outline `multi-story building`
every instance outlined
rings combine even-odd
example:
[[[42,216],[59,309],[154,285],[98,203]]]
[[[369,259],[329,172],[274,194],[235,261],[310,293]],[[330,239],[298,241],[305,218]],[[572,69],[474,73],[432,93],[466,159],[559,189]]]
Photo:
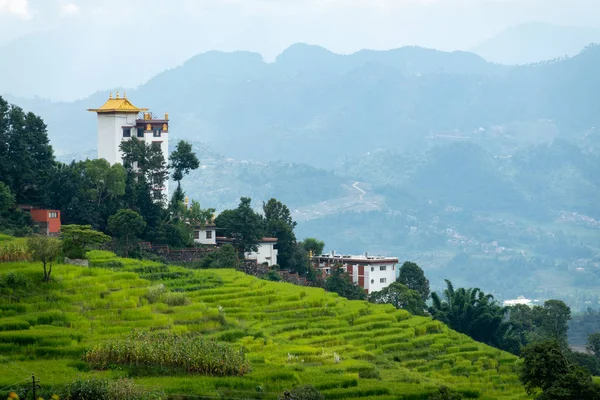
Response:
[[[379,291],[383,289],[395,281],[397,277],[397,270],[398,258],[378,256],[370,256],[366,253],[363,255],[343,255],[332,253],[312,257],[312,263],[314,267],[320,270],[324,276],[328,275],[332,272],[333,268],[343,268],[352,278],[353,282],[362,287],[368,293]]]
[[[167,112],[163,118],[157,117],[146,108],[138,108],[129,101],[124,93],[121,98],[118,91],[114,99],[111,92],[109,99],[100,108],[87,110],[98,114],[98,158],[105,158],[110,164],[123,163],[123,155],[119,148],[121,142],[136,137],[148,144],[155,143],[159,144],[165,160],[168,160],[169,152],[168,148],[169,132],[169,117]],[[168,195],[168,180],[165,180],[163,188],[159,188],[163,194]]]
[[[277,264],[278,251],[275,247],[277,243],[277,238],[267,237],[263,237],[257,244],[257,250],[255,251],[245,253],[245,259],[250,260],[256,260],[257,264],[266,264],[270,267]],[[234,239],[225,237],[217,237],[217,245],[230,244],[234,243]]]

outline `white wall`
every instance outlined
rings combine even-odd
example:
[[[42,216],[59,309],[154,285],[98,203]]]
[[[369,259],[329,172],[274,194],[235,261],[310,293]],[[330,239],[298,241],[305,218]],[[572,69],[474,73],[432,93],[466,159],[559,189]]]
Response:
[[[137,113],[126,114],[124,113],[98,113],[98,131],[97,135],[98,147],[98,158],[105,158],[111,165],[115,163],[122,163],[122,154],[119,149],[120,144],[122,140],[129,140],[123,137],[123,126],[134,126],[137,115]],[[132,135],[136,134],[134,131]]]
[[[396,272],[397,266],[394,264],[385,264],[373,264],[365,266],[365,289],[370,293],[381,290],[388,286],[396,280]],[[385,271],[380,270],[383,267],[385,267]],[[381,279],[385,279],[385,282],[381,282]]]
[[[205,227],[204,229],[200,228],[195,229],[194,232],[198,232],[198,239],[194,238],[194,242],[199,244],[212,245],[216,245],[216,228],[212,227]],[[207,238],[207,232],[211,232],[211,238]]]
[[[278,251],[273,246],[277,243],[267,242],[262,242],[258,244],[258,250],[255,252],[250,252],[245,254],[247,260],[257,260],[257,263],[260,264],[266,263],[270,266],[277,264],[277,259]]]

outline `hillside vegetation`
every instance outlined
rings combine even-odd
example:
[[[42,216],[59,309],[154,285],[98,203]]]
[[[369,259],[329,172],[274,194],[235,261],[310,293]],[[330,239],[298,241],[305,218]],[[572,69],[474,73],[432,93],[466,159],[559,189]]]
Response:
[[[276,398],[284,390],[302,384],[312,384],[328,398],[401,399],[425,399],[445,385],[469,398],[496,399],[519,399],[527,397],[516,375],[518,361],[516,357],[476,342],[429,318],[413,316],[392,306],[370,304],[362,301],[350,301],[322,290],[264,281],[233,270],[192,270],[145,261],[118,258],[107,251],[90,252],[91,268],[62,265],[56,266],[53,282],[41,284],[41,267],[34,263],[0,263],[0,355],[0,387],[12,387],[35,372],[45,388],[52,386],[56,389],[77,379],[94,376],[110,378],[130,377],[147,388],[164,390],[167,394],[185,396],[203,395],[230,398]],[[240,376],[218,377],[184,373],[179,370],[152,364],[134,368],[116,359],[103,364],[103,371],[90,370],[91,366],[99,368],[98,352],[118,342],[123,343],[134,329],[155,331],[159,335],[196,333],[206,340],[215,339],[234,352],[243,349],[251,371],[239,370]],[[90,365],[83,360],[85,353],[94,362]]]

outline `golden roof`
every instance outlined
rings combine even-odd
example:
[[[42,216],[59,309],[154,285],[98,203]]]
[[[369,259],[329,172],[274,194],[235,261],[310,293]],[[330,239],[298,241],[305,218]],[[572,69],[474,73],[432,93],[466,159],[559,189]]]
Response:
[[[146,108],[138,108],[133,105],[126,97],[125,92],[122,98],[120,97],[118,91],[114,99],[111,92],[109,99],[100,108],[94,109],[88,109],[87,111],[95,112],[100,113],[136,113],[149,110]]]

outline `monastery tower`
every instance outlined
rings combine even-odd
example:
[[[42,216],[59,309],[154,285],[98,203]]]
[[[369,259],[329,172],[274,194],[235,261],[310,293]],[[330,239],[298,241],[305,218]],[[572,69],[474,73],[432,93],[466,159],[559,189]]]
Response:
[[[98,132],[97,136],[98,144],[98,158],[105,158],[110,164],[121,163],[123,155],[119,148],[121,142],[134,136],[148,144],[155,142],[159,143],[165,160],[168,161],[168,128],[169,120],[168,113],[165,113],[164,118],[159,118],[145,108],[137,108],[127,99],[124,93],[122,98],[117,91],[115,99],[111,93],[108,100],[100,108],[87,110],[98,114]],[[168,178],[165,182],[164,194],[168,196]]]

